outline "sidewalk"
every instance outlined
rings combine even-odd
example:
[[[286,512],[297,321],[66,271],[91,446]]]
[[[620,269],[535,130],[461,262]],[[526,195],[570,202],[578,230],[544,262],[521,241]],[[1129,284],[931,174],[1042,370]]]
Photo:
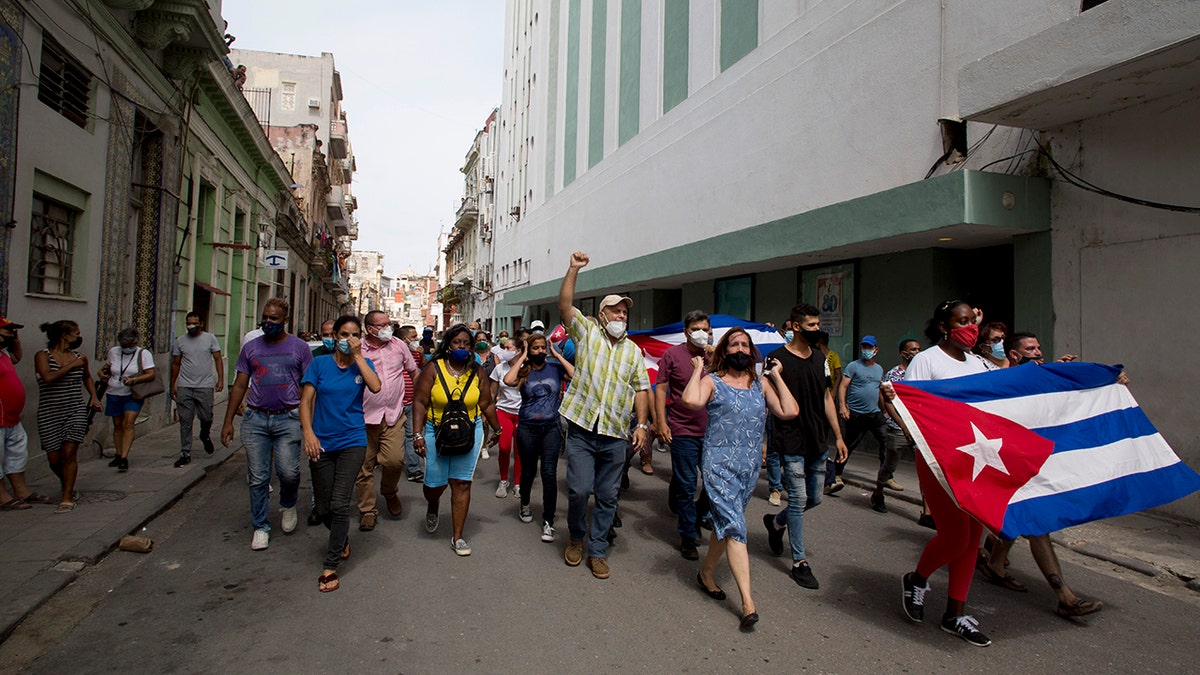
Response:
[[[214,408],[214,454],[207,455],[198,439],[193,441],[192,462],[182,469],[171,466],[179,455],[179,429],[175,424],[136,438],[131,451],[129,472],[122,474],[107,466],[109,458],[97,458],[92,445],[80,447],[77,507],[72,513],[55,515],[55,505],[35,505],[29,510],[0,513],[0,608],[0,641],[4,640],[22,620],[70,582],[87,565],[95,564],[116,546],[122,536],[133,532],[170,506],[209,471],[229,458],[241,444],[237,440],[233,448],[224,448],[219,441],[220,423],[226,411],[223,403]],[[60,492],[58,481],[50,472],[41,452],[31,447],[26,477],[32,490],[58,499]]]
[[[1153,577],[1166,575],[1178,578],[1194,591],[1200,592],[1200,525],[1144,512],[1094,522],[1065,529],[1051,535],[1052,541],[1058,546]],[[873,452],[860,449],[851,458],[844,471],[843,478],[848,487],[840,496],[857,501],[861,492],[874,490],[878,459]],[[888,501],[899,500],[920,506],[920,495],[915,466],[911,458],[901,462],[894,479],[906,490],[902,492],[884,491]],[[863,509],[869,508],[866,497],[861,497]]]

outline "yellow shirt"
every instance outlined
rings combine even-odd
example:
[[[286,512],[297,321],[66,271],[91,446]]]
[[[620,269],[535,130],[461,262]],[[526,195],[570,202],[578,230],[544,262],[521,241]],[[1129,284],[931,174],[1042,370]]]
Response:
[[[442,413],[450,399],[447,391],[435,373],[434,381],[431,392],[431,405],[427,415],[434,426],[440,423]],[[433,367],[438,368],[456,400],[471,371],[468,369],[461,377],[455,377],[449,370],[441,358],[432,362]],[[478,372],[472,380],[470,386],[465,393],[463,400],[469,411],[472,420],[476,419],[479,413],[480,383]],[[477,370],[476,364],[471,360],[470,368]]]

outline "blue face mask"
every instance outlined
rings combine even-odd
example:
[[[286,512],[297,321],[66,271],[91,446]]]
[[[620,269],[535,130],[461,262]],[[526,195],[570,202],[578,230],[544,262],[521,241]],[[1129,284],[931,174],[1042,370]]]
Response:
[[[863,360],[868,361],[872,360],[876,354],[876,350],[870,349],[863,349],[860,353]]]
[[[465,363],[471,357],[471,352],[466,349],[453,349],[448,352],[450,360],[459,364]]]
[[[991,345],[991,352],[992,356],[996,359],[1005,359],[1006,355],[1003,342],[1001,341]]]
[[[794,337],[794,331],[790,330],[786,330],[784,336],[786,341],[790,343]]]
[[[337,341],[332,337],[323,337],[322,340],[323,347],[327,350],[332,352],[335,348]]]
[[[350,343],[346,339],[342,339],[337,342],[337,350],[344,354],[349,354],[351,351]]]
[[[265,337],[272,338],[277,337],[283,333],[284,329],[284,325],[282,322],[278,323],[271,321],[262,321],[260,327],[263,331]]]

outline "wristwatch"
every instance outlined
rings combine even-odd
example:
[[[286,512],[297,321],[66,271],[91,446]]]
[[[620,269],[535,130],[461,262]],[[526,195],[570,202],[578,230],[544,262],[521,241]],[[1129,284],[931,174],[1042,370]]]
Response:
[[[647,431],[651,429],[651,425],[648,423],[641,423],[637,425],[636,424],[636,428],[641,429],[647,430]]]

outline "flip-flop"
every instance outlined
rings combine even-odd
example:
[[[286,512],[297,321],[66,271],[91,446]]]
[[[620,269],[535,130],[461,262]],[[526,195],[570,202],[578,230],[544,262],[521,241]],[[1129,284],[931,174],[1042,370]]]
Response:
[[[32,506],[19,499],[14,498],[0,505],[0,511],[10,511],[31,509]]]
[[[349,558],[351,554],[351,549],[349,540],[347,539],[345,543],[344,547],[340,555],[341,560],[345,560]]]
[[[1028,592],[1027,587],[1010,574],[1005,573],[1004,575],[997,574],[987,563],[981,565],[977,565],[977,569],[986,582],[1017,592]]]
[[[53,513],[58,514],[63,514],[68,513],[72,511],[76,508],[76,502],[60,502]]]
[[[1065,618],[1072,618],[1086,615],[1098,611],[1103,608],[1103,602],[1091,600],[1086,600],[1082,598],[1077,598],[1075,602],[1070,604],[1066,604],[1060,601],[1057,606],[1055,612],[1058,615]]]
[[[340,581],[336,572],[331,573],[321,575],[318,580],[320,592],[331,592],[340,589]]]
[[[55,502],[49,497],[32,491],[29,495],[20,500],[28,504],[54,504]]]

